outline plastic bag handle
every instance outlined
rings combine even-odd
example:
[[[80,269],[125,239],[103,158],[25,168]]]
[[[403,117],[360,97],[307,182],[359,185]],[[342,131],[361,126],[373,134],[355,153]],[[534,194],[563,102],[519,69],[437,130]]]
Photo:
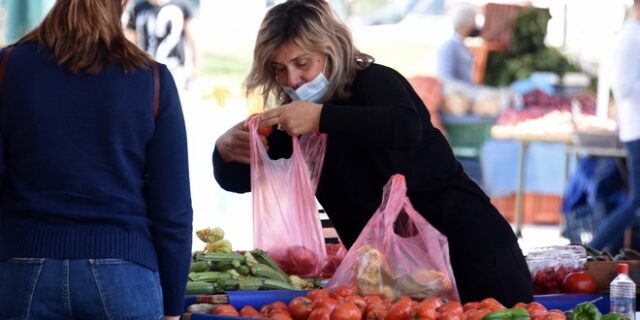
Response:
[[[259,114],[255,114],[248,119],[247,124],[250,135],[250,142],[251,148],[255,147],[259,154],[263,157],[267,156],[267,153],[263,145],[260,141],[259,134],[257,133],[260,116]],[[298,137],[292,137],[293,147],[292,145],[293,150],[291,158],[298,157],[302,157],[302,151]],[[259,162],[262,159],[258,159]]]
[[[385,226],[393,228],[393,225],[405,205],[407,199],[406,194],[407,190],[405,177],[400,174],[394,174],[384,188],[383,197],[380,208],[382,213]]]

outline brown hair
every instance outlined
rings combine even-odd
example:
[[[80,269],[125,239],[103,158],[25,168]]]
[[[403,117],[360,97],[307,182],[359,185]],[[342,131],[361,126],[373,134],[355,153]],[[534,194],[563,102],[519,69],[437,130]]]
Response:
[[[116,63],[120,64],[125,72],[144,68],[152,62],[151,57],[132,43],[126,39],[122,28],[121,17],[123,9],[120,0],[58,0],[39,26],[19,40],[17,44],[28,42],[36,42],[51,49],[55,62],[61,65],[67,65],[72,74],[76,74],[83,71],[89,74],[98,74],[104,65]]]
[[[274,94],[279,103],[289,100],[276,80],[275,73],[271,62],[276,51],[286,43],[292,43],[305,50],[321,53],[327,55],[331,73],[326,75],[331,86],[321,101],[332,99],[342,100],[350,96],[349,87],[356,75],[357,71],[366,68],[374,59],[370,56],[359,51],[353,44],[351,33],[347,27],[333,11],[329,3],[324,0],[289,0],[270,9],[262,21],[255,44],[253,60],[250,72],[245,81],[245,87],[247,96],[257,90],[266,103],[269,94]]]

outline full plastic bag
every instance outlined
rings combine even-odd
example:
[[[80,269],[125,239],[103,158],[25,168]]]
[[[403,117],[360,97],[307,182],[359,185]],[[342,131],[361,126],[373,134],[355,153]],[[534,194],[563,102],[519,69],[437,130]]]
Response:
[[[327,287],[335,288],[341,285],[353,285],[361,295],[379,295],[389,298],[395,298],[403,295],[418,299],[435,296],[448,300],[460,301],[449,258],[448,240],[412,207],[407,195],[404,175],[395,174],[384,188],[382,203],[364,228],[330,281]]]
[[[250,135],[251,169],[251,185],[253,208],[253,227],[255,247],[266,251],[287,274],[293,274],[305,277],[314,277],[319,274],[326,260],[326,250],[318,211],[315,200],[315,193],[322,166],[326,144],[326,135],[314,132],[297,137],[292,137],[293,150],[291,158],[274,160],[269,157],[257,132],[259,116],[252,116],[248,122]]]

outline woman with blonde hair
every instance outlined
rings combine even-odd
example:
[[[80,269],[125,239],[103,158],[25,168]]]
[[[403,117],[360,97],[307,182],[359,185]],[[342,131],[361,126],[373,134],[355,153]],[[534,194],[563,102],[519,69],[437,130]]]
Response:
[[[17,42],[0,52],[0,319],[177,319],[182,312],[185,287],[190,260],[192,232],[192,212],[189,185],[185,126],[177,90],[168,70],[124,38],[120,17],[128,0],[58,0],[40,25]]]
[[[259,93],[266,100],[273,95],[279,106],[261,114],[261,127],[278,126],[264,141],[271,159],[290,158],[292,150],[292,137],[315,131],[327,134],[327,144],[316,196],[332,222],[340,238],[347,247],[351,246],[382,201],[383,187],[394,173],[405,175],[410,200],[417,211],[448,238],[452,266],[462,302],[477,301],[492,296],[510,308],[517,302],[532,301],[532,281],[517,239],[510,226],[480,189],[464,172],[443,135],[431,125],[428,110],[404,77],[393,69],[374,63],[372,58],[356,49],[348,29],[337,17],[326,0],[289,0],[270,9],[263,20],[257,37],[252,67],[246,82],[248,93]],[[217,139],[213,156],[214,176],[225,190],[235,192],[250,192],[249,135],[244,123],[238,123]]]

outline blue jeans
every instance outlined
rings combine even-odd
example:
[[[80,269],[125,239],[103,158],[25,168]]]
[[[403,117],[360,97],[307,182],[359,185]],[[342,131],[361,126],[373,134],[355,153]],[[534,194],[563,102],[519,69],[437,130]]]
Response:
[[[628,198],[625,204],[608,215],[601,224],[589,245],[595,249],[611,251],[613,249],[619,248],[622,244],[622,239],[624,232],[627,227],[632,226],[640,219],[640,140],[629,141],[624,144],[627,154],[628,177],[629,183],[629,193]]]
[[[94,320],[109,319],[162,319],[163,315],[162,295],[158,273],[137,264],[120,259],[63,260],[32,258],[12,258],[0,263],[0,319],[7,320],[38,319],[90,319]]]

